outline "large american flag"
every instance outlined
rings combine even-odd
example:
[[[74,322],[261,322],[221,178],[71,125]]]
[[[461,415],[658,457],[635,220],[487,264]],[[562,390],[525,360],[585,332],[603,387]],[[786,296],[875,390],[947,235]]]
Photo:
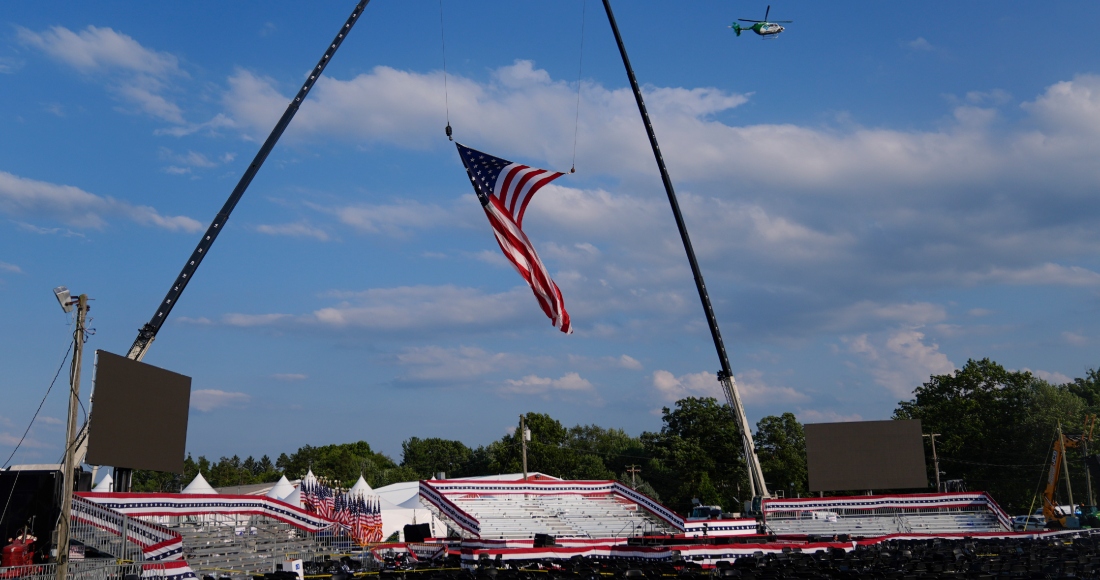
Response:
[[[500,248],[530,286],[543,311],[562,332],[572,333],[569,315],[565,309],[560,290],[551,278],[527,237],[521,229],[523,217],[529,203],[538,190],[563,174],[535,168],[505,160],[456,143],[460,155],[478,197],[489,219]]]

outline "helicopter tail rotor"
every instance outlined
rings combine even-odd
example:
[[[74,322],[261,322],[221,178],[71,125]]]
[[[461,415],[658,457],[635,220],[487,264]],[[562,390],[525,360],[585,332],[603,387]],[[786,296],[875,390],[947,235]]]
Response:
[[[742,28],[738,23],[734,22],[729,28],[733,29],[735,32],[736,36],[740,36],[743,29]]]

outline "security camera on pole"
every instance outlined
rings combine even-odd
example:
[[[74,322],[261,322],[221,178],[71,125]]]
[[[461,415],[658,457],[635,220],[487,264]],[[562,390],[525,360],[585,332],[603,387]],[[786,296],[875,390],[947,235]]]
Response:
[[[57,580],[65,580],[68,574],[70,529],[73,490],[75,486],[74,476],[76,467],[74,449],[76,441],[77,416],[83,347],[85,339],[85,330],[86,316],[89,309],[89,296],[82,294],[74,300],[66,287],[61,286],[54,289],[54,293],[64,311],[68,313],[76,309],[76,322],[73,336],[74,344],[74,352],[70,375],[70,392],[68,410],[64,461],[62,469],[62,512],[57,531],[57,542],[55,546],[57,553]]]

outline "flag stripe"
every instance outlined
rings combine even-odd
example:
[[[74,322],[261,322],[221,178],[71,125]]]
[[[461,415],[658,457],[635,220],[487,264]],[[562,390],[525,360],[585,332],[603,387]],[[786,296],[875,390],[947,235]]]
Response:
[[[471,181],[480,199],[501,250],[530,287],[542,310],[557,328],[566,333],[572,333],[570,319],[560,292],[522,228],[522,219],[534,194],[547,184],[565,174],[514,163],[456,144]]]
[[[522,228],[523,217],[528,204],[533,197],[534,192],[541,188],[555,179],[563,175],[563,173],[555,173],[542,179],[535,183],[530,194],[526,196],[516,216],[516,222]]]

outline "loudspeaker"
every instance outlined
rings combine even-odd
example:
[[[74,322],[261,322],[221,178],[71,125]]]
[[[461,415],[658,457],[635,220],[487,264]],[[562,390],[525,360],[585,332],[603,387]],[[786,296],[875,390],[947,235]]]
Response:
[[[534,542],[533,547],[537,548],[546,547],[551,547],[556,546],[556,537],[546,534],[536,533],[534,536]]]
[[[425,523],[426,524],[406,525],[403,528],[403,532],[406,543],[419,543],[431,537],[431,530],[430,525]]]
[[[73,491],[82,492],[87,492],[92,490],[92,473],[89,471],[85,471],[82,469],[78,469],[75,473],[74,482],[75,486]]]

